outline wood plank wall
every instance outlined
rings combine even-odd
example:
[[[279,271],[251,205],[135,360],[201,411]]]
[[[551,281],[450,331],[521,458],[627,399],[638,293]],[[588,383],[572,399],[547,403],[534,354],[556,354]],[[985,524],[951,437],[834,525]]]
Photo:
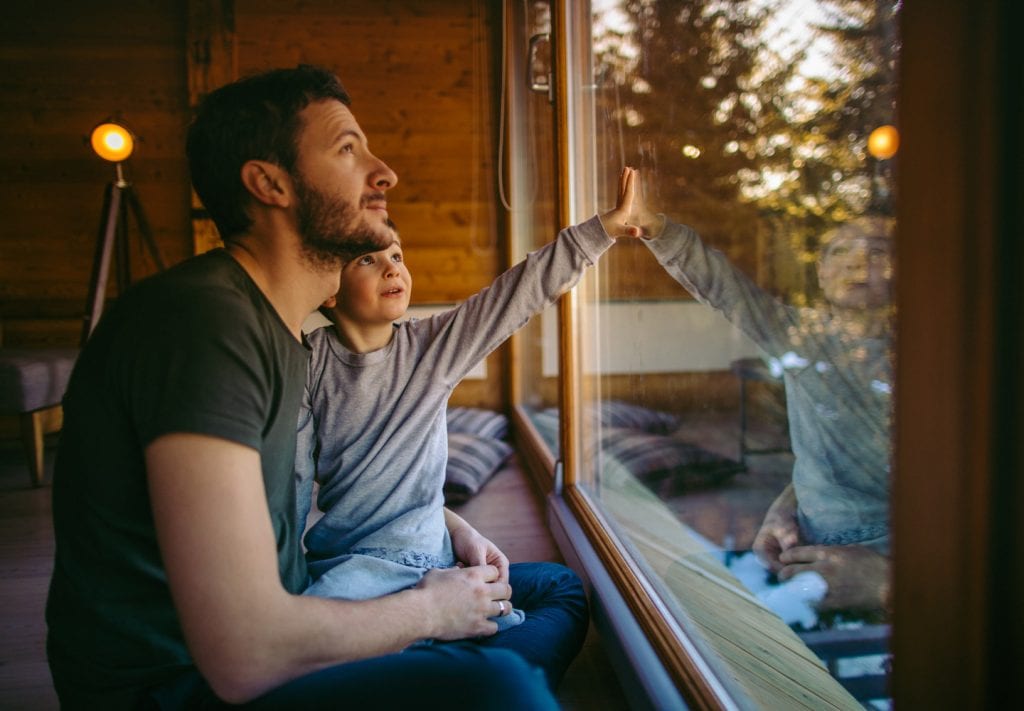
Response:
[[[188,180],[183,148],[187,120],[184,57],[185,16],[179,1],[161,0],[132,3],[57,1],[45,3],[8,3],[0,27],[0,97],[0,171],[5,182],[0,194],[0,310],[5,344],[76,343],[79,337],[102,208],[104,186],[114,178],[113,166],[96,158],[85,140],[93,126],[118,113],[142,139],[129,168],[165,261],[179,262],[191,249],[187,232]],[[133,277],[152,272],[132,226]]]
[[[165,261],[174,264],[191,254],[190,193],[183,143],[189,116],[188,23],[198,4],[167,0],[136,2],[56,0],[47,4],[15,3],[6,9],[0,32],[0,54],[5,70],[0,77],[0,166],[5,184],[0,196],[0,323],[5,344],[75,343],[78,339],[101,214],[104,185],[113,178],[113,167],[95,157],[83,140],[95,123],[119,113],[142,139],[129,168]],[[413,275],[415,304],[459,301],[489,283],[504,266],[504,219],[496,207],[497,95],[495,38],[500,36],[500,5],[486,0],[454,0],[426,3],[413,0],[246,0],[204,0],[216,4],[234,24],[238,75],[304,62],[322,64],[338,72],[354,99],[353,108],[374,149],[399,174],[399,185],[390,194],[392,215],[402,234]],[[504,403],[500,355],[490,361],[487,381],[466,382],[457,392],[460,403],[499,407]],[[133,277],[153,272],[132,226]]]

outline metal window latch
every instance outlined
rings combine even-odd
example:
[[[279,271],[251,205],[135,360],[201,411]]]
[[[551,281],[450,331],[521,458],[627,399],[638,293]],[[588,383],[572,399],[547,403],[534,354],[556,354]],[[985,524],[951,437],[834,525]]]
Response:
[[[533,35],[529,40],[527,63],[527,83],[532,91],[547,94],[549,103],[553,103],[553,78],[550,33],[541,33]]]

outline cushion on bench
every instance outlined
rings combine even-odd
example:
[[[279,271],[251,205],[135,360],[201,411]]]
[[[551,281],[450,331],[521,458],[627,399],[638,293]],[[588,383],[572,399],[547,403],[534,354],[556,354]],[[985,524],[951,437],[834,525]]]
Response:
[[[78,348],[6,348],[0,348],[0,414],[20,414],[59,404],[63,396],[78,353]]]

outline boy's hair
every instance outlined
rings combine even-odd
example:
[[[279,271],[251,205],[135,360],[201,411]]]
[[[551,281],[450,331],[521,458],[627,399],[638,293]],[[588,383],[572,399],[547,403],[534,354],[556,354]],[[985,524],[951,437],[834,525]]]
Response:
[[[326,69],[309,65],[301,65],[293,69],[279,69],[252,76],[224,86],[210,93],[201,103],[188,132],[187,151],[193,186],[225,242],[250,228],[252,221],[247,209],[251,197],[241,181],[241,168],[248,160],[266,160],[292,173],[297,162],[298,138],[302,125],[299,113],[311,103],[324,100],[336,100],[350,106],[351,99],[336,75]]]
[[[858,217],[830,230],[823,235],[820,240],[821,245],[819,259],[824,260],[836,245],[844,239],[871,237],[891,238],[894,230],[895,220],[891,218],[879,215],[866,215]]]

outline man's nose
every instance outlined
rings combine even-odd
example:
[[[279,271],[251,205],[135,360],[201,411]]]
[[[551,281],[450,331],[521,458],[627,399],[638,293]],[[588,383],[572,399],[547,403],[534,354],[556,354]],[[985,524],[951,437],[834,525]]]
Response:
[[[380,190],[387,190],[394,187],[398,181],[397,175],[388,165],[378,158],[374,157],[378,164],[370,176],[370,182],[373,187]]]

